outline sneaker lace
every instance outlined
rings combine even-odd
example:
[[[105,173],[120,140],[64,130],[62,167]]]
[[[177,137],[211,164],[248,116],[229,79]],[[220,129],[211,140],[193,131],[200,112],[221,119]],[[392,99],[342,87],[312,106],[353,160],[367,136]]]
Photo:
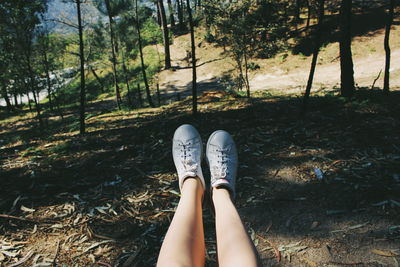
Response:
[[[191,142],[184,143],[180,142],[182,143],[178,143],[179,148],[180,146],[182,164],[186,172],[195,173],[198,167],[198,164],[197,164],[192,152],[192,149],[193,147]]]
[[[229,172],[228,169],[228,164],[229,158],[227,155],[229,148],[227,149],[216,149],[217,157],[218,158],[217,163],[210,169],[211,173],[214,179],[226,179],[227,176]]]

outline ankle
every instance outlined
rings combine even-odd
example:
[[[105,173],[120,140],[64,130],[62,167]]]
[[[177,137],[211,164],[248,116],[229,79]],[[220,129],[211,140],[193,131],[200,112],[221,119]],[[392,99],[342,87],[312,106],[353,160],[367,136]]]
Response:
[[[184,180],[181,191],[182,195],[188,193],[192,194],[194,193],[197,195],[202,196],[204,192],[204,189],[199,177],[189,177]]]
[[[231,201],[231,193],[227,188],[221,187],[217,187],[219,188],[212,188],[212,199],[214,203],[221,202],[219,201],[224,201],[228,200]]]

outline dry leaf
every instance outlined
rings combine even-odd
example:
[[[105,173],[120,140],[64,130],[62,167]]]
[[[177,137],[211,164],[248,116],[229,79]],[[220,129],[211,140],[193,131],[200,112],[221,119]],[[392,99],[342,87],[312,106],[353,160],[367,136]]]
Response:
[[[31,209],[26,207],[22,205],[21,204],[21,208],[20,209],[25,212],[35,212],[35,209]]]
[[[107,246],[103,246],[105,247],[99,247],[95,250],[94,255],[96,256],[100,256],[104,255],[109,252],[112,248]]]
[[[371,249],[372,254],[373,253],[381,256],[392,257],[393,257],[400,255],[391,251],[388,251],[376,249]]]

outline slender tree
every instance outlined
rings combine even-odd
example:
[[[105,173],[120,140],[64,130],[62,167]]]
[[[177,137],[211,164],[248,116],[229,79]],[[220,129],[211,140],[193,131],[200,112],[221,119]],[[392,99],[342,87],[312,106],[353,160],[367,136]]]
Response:
[[[81,11],[81,7],[82,1],[80,0],[75,0],[77,11],[78,26],[79,42],[79,48],[80,70],[80,134],[84,134],[85,132],[85,109],[86,101],[85,80],[85,61],[84,50],[83,33],[83,29]]]
[[[146,72],[146,67],[145,67],[142,45],[141,33],[140,28],[140,20],[138,10],[138,0],[135,0],[135,6],[136,22],[135,24],[137,32],[138,41],[141,64],[141,67],[143,78],[145,84],[145,88],[148,102],[151,107],[155,107],[151,97],[150,89],[148,84]]]
[[[317,61],[320,48],[321,44],[321,36],[323,32],[324,7],[325,0],[318,0],[319,5],[318,26],[315,38],[314,44],[314,48],[311,66],[308,80],[304,97],[303,102],[303,107],[302,111],[303,115],[305,113],[307,109],[307,105],[312,86]]]
[[[352,97],[355,93],[353,64],[351,46],[351,28],[352,4],[352,0],[342,0],[340,10],[340,35],[341,33],[340,42],[340,55],[341,77],[341,95],[347,97]]]
[[[113,18],[116,14],[116,10],[113,10],[110,0],[104,0],[106,11],[109,21],[110,38],[111,44],[111,54],[112,58],[111,58],[113,69],[113,78],[116,96],[116,102],[119,110],[121,107],[122,100],[121,98],[119,85],[117,65],[118,65],[117,58],[117,45],[115,36],[114,25],[114,20]]]
[[[50,76],[50,64],[48,56],[48,52],[50,49],[50,42],[49,33],[47,28],[44,28],[39,37],[40,52],[41,52],[43,59],[43,64],[45,72],[46,78],[46,82],[48,94],[50,109],[53,110],[52,95],[52,88]]]
[[[184,23],[183,10],[183,4],[182,0],[176,0],[177,8],[178,17],[179,25],[179,29],[180,31],[184,31],[185,27]]]
[[[389,9],[386,27],[385,32],[384,42],[385,56],[385,62],[384,83],[383,92],[387,95],[389,94],[390,86],[389,84],[390,80],[390,71],[391,51],[389,43],[389,41],[391,28],[393,21],[395,0],[390,0]]]
[[[171,68],[170,46],[168,25],[167,24],[165,9],[164,7],[163,0],[158,0],[158,5],[161,18],[163,33],[164,46],[165,60],[165,69],[167,69]]]
[[[310,1],[312,0],[304,0],[306,1],[307,9],[307,16],[306,29],[307,31],[310,25],[311,15],[312,9],[311,11],[311,6]]]
[[[190,29],[191,42],[192,62],[192,113],[195,117],[197,114],[197,82],[196,63],[196,50],[194,32],[194,25],[192,16],[192,12],[190,6],[190,0],[187,0],[187,9],[189,21]]]
[[[173,9],[172,2],[171,0],[167,0],[169,13],[170,19],[170,23],[172,28],[176,27],[175,26],[174,10]]]

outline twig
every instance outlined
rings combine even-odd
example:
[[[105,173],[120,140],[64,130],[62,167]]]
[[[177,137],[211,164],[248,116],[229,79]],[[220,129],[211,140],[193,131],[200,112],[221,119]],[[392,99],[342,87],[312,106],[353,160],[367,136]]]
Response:
[[[355,265],[364,265],[364,263],[362,262],[354,262],[350,263],[336,262],[332,261],[330,262],[329,263],[329,264],[340,265],[346,265],[350,266]]]
[[[278,264],[281,260],[281,254],[279,250],[278,250],[276,246],[274,246],[271,242],[259,235],[256,235],[265,242],[269,244],[269,246],[273,248],[275,253],[275,257],[276,257]]]
[[[30,250],[22,259],[17,262],[7,266],[8,267],[14,267],[20,265],[24,263],[33,255],[34,255],[34,254],[33,250]]]
[[[12,219],[17,220],[29,222],[35,223],[39,223],[39,222],[34,220],[21,217],[14,216],[5,214],[0,214],[0,218]]]
[[[113,267],[109,264],[104,262],[98,261],[97,264],[102,265],[109,267]]]
[[[58,239],[56,249],[54,257],[52,261],[53,265],[55,265],[55,262],[59,252],[60,246],[60,242]]]
[[[372,85],[371,88],[372,90],[374,88],[375,84],[380,77],[381,73],[382,73],[382,69],[381,69],[378,75],[374,80]]]
[[[4,214],[0,214],[0,218],[10,219],[22,221],[34,223],[38,224],[42,223],[51,224],[57,222],[55,221],[40,221],[26,218],[20,217]]]

